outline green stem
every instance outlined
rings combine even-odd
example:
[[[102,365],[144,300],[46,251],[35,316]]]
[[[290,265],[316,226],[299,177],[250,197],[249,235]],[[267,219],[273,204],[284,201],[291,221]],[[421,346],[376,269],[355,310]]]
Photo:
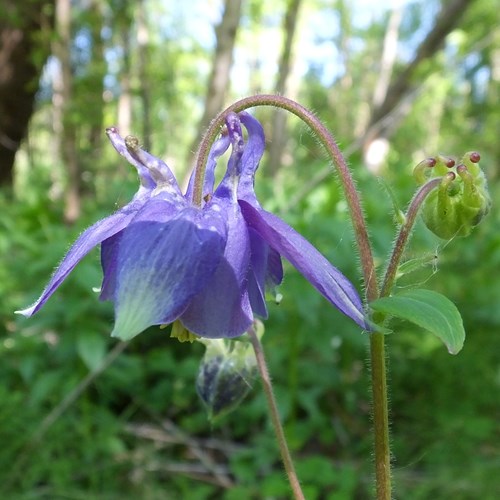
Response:
[[[391,500],[390,452],[387,382],[387,372],[385,350],[385,337],[383,333],[373,332],[370,336],[370,347],[373,415],[375,444],[376,488],[377,500]],[[406,213],[405,222],[401,227],[392,252],[384,279],[381,291],[381,296],[388,296],[393,286],[397,270],[404,250],[407,244],[419,210],[427,195],[439,185],[442,179],[437,178],[431,180],[419,189],[413,198]]]
[[[391,495],[390,446],[389,435],[388,401],[387,386],[387,372],[385,360],[385,334],[378,332],[374,332],[370,334],[370,349],[372,392],[372,403],[374,434],[376,484],[377,500],[391,500]]]
[[[383,333],[373,332],[370,336],[370,347],[372,394],[373,416],[375,447],[376,489],[378,500],[391,500],[390,450],[388,404],[386,355],[385,354],[385,337]],[[441,178],[431,180],[419,189],[413,198],[406,213],[405,222],[401,227],[393,249],[385,275],[380,295],[388,296],[392,288],[400,261],[410,236],[420,207],[428,194],[440,184]],[[384,318],[378,318],[382,323]]]
[[[394,245],[393,249],[385,275],[380,295],[384,297],[389,295],[393,286],[400,261],[409,239],[419,210],[426,197],[442,182],[442,177],[438,177],[432,179],[425,184],[417,191],[409,205],[405,218],[405,223],[401,226],[400,231]]]
[[[282,426],[269,372],[265,358],[263,348],[252,326],[248,331],[255,354],[258,367],[267,401],[271,417],[281,454],[282,459],[294,496],[295,500],[303,500],[305,499],[298,479]]]

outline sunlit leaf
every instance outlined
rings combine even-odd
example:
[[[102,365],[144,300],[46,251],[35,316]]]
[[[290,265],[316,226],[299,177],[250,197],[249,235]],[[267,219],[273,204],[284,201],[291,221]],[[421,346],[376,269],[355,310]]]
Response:
[[[450,354],[456,354],[462,349],[465,338],[465,332],[461,316],[455,305],[446,297],[436,292],[423,289],[406,290],[394,296],[381,298],[371,303],[370,306],[374,311],[409,321],[427,330],[437,336],[446,346]]]

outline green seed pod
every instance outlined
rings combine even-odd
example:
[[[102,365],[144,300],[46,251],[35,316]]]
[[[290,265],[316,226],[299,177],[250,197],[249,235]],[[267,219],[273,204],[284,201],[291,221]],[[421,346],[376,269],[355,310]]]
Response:
[[[414,175],[417,181],[422,184],[435,177],[441,177],[442,181],[438,188],[429,194],[423,205],[422,216],[425,224],[436,235],[444,239],[450,239],[456,236],[466,236],[470,234],[474,226],[478,224],[490,210],[491,200],[488,190],[485,176],[478,164],[480,157],[477,152],[470,152],[465,154],[460,163],[455,168],[455,161],[449,158],[442,156],[422,162],[414,168]]]

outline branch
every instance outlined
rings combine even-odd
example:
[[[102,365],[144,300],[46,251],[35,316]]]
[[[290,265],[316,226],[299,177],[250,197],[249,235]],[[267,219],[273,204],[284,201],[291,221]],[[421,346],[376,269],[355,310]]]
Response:
[[[434,26],[418,48],[414,58],[406,67],[394,82],[390,86],[387,92],[384,100],[378,107],[374,109],[369,123],[368,130],[370,130],[388,114],[395,109],[399,103],[412,88],[412,79],[418,67],[426,60],[434,56],[439,50],[443,44],[447,35],[457,27],[461,18],[468,8],[473,2],[473,0],[454,0],[444,5],[437,18]],[[368,131],[367,136],[371,135]]]

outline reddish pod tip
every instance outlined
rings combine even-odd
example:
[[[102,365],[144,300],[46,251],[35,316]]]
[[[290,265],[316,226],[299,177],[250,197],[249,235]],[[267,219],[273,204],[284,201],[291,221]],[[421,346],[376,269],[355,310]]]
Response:
[[[471,162],[474,163],[478,163],[480,160],[480,154],[477,152],[472,152],[469,157]]]
[[[447,158],[445,162],[446,167],[451,168],[455,166],[455,160],[451,158]]]
[[[436,159],[432,157],[431,157],[427,159],[427,166],[432,168],[433,167],[436,165]]]

